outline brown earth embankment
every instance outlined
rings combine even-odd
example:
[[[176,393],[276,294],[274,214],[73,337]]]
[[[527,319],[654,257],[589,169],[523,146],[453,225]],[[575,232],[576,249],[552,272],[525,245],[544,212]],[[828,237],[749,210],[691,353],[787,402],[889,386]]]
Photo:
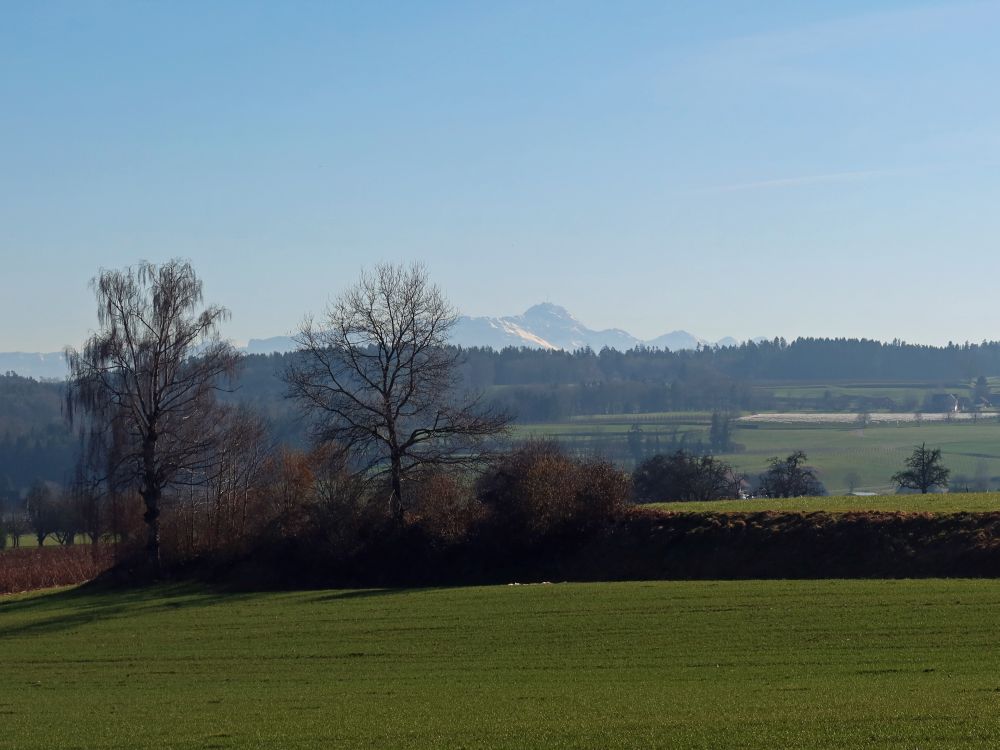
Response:
[[[942,514],[895,512],[819,512],[675,513],[633,507],[600,525],[528,541],[487,527],[458,544],[445,544],[416,525],[374,538],[350,556],[319,544],[288,543],[262,546],[236,559],[199,559],[169,570],[173,578],[204,578],[250,587],[459,585],[546,581],[654,580],[691,579],[1000,577],[1000,512]],[[80,546],[10,550],[0,553],[0,594],[89,581],[112,567],[113,548]]]
[[[412,526],[399,535],[382,535],[351,558],[332,559],[311,546],[267,548],[221,573],[224,578],[234,573],[248,585],[265,582],[282,587],[304,585],[369,586],[454,585],[549,581],[786,578],[1000,577],[1000,512],[938,515],[923,513],[883,512],[831,513],[766,512],[746,513],[673,513],[633,507],[597,527],[528,540],[487,528],[460,544],[442,545]]]
[[[890,512],[809,513],[781,512],[680,514],[637,509],[627,513],[581,547],[567,562],[567,575],[583,578],[769,578],[898,577],[1000,577],[1000,512],[943,514]]]

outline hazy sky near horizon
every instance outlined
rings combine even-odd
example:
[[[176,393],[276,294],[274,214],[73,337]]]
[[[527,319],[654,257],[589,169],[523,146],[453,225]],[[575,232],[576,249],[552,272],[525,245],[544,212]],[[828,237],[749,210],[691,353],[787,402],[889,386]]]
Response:
[[[98,269],[178,256],[191,259],[205,282],[206,298],[233,311],[224,333],[237,340],[288,333],[376,261],[422,261],[458,308],[470,315],[514,314],[541,300],[563,304],[591,328],[620,327],[646,339],[681,327],[705,338],[767,336],[860,336],[932,343],[1000,338],[997,298],[1000,233],[1000,2],[584,2],[72,2],[3,3],[0,12],[0,351],[50,351],[81,342],[97,319],[87,282]]]

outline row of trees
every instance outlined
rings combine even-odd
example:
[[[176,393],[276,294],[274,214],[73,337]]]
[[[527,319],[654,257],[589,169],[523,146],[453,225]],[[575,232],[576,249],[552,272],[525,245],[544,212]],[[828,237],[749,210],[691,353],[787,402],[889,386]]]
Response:
[[[0,513],[0,549],[8,544],[15,547],[20,546],[22,537],[31,536],[39,547],[51,538],[60,545],[73,545],[81,535],[94,544],[106,538],[121,538],[125,531],[121,523],[123,510],[116,505],[122,498],[117,498],[105,503],[97,496],[87,492],[81,487],[65,487],[47,482],[36,482],[28,491],[23,509],[13,508]]]
[[[784,458],[773,457],[768,460],[768,468],[754,479],[712,455],[698,455],[682,450],[670,454],[653,456],[639,463],[633,474],[634,496],[638,502],[681,501],[703,501],[746,497],[749,493],[762,497],[782,498],[825,495],[826,491],[815,470],[807,464],[807,455],[802,451],[795,451]],[[929,448],[922,443],[905,460],[905,468],[894,474],[891,481],[901,489],[925,493],[948,487],[950,470],[944,466],[940,448]]]
[[[785,458],[772,457],[768,462],[768,468],[751,483],[751,477],[712,455],[696,455],[681,450],[671,454],[653,456],[638,465],[633,475],[635,497],[638,502],[677,501],[707,501],[728,498],[745,498],[750,490],[757,496],[781,498],[824,495],[825,490],[814,469],[806,465],[807,455],[797,450]]]
[[[461,367],[463,352],[446,344],[457,314],[421,267],[380,266],[366,273],[317,319],[306,320],[298,337],[299,349],[283,371],[286,393],[308,421],[314,449],[306,454],[276,447],[263,415],[218,398],[231,389],[242,358],[219,333],[228,311],[203,302],[202,284],[189,263],[177,260],[160,265],[144,262],[133,268],[101,271],[94,281],[98,328],[79,350],[66,350],[72,376],[66,399],[66,413],[79,430],[81,454],[72,489],[56,523],[56,503],[30,497],[29,513],[37,513],[37,533],[71,539],[77,531],[118,539],[137,535],[128,510],[110,524],[107,509],[141,501],[146,570],[158,575],[163,530],[174,544],[194,549],[267,533],[306,534],[309,525],[331,529],[374,513],[400,529],[409,513],[433,515],[434,496],[454,498],[450,512],[468,511],[471,500],[514,516],[528,504],[543,528],[558,527],[566,508],[607,508],[630,496],[630,480],[605,462],[571,460],[552,447],[526,449],[498,460],[511,417],[468,388]],[[661,496],[709,499],[724,492],[739,494],[744,479],[716,458],[679,452],[650,460],[635,477],[644,494],[659,482]],[[774,459],[760,481],[765,493],[780,497],[823,491],[800,451],[782,460]],[[716,450],[730,447],[729,422],[721,413],[714,418],[709,439]],[[336,514],[336,523],[320,523],[317,508]]]
[[[92,283],[98,303],[98,329],[80,350],[66,350],[73,378],[67,398],[68,415],[80,424],[84,453],[78,473],[83,484],[106,496],[134,490],[142,499],[147,530],[146,565],[154,576],[160,570],[160,519],[165,492],[193,494],[223,482],[235,483],[246,496],[255,484],[245,461],[233,458],[250,450],[259,456],[264,429],[252,417],[220,404],[215,395],[233,381],[241,357],[218,333],[229,313],[219,306],[202,307],[203,286],[189,263],[175,260],[160,266],[145,262],[132,269],[102,271]],[[300,350],[284,374],[289,394],[310,420],[314,443],[329,450],[355,481],[387,488],[386,508],[399,523],[407,507],[406,485],[415,475],[447,468],[458,472],[477,465],[491,453],[491,439],[505,435],[510,417],[482,405],[478,397],[464,395],[459,387],[459,350],[447,346],[448,333],[458,317],[421,267],[381,266],[366,274],[329,307],[323,319],[306,321],[298,337]]]
[[[638,464],[628,486],[625,475],[605,460],[571,458],[555,442],[527,443],[483,474],[478,487],[444,473],[425,470],[411,477],[409,509],[447,536],[456,537],[482,504],[520,515],[532,533],[567,522],[570,516],[595,519],[630,498],[638,502],[677,501],[707,501],[748,496],[787,497],[823,495],[826,491],[802,451],[769,459],[767,470],[753,478],[715,457],[680,450],[651,457]],[[245,412],[227,426],[225,460],[212,475],[171,495],[165,507],[167,536],[173,549],[183,556],[225,548],[241,548],[248,540],[267,534],[300,535],[310,518],[321,526],[354,528],[365,515],[372,488],[347,469],[343,454],[324,446],[304,453],[277,447],[269,440],[263,423]],[[64,489],[40,482],[29,491],[25,512],[0,516],[0,544],[31,534],[40,547],[50,537],[60,544],[71,544],[81,536],[89,541],[129,539],[139,533],[141,511],[134,495],[118,495],[103,499],[80,485]],[[901,488],[924,492],[948,486],[949,470],[942,465],[941,450],[918,445],[892,480]],[[502,486],[504,501],[497,501]],[[339,542],[349,547],[342,533]]]

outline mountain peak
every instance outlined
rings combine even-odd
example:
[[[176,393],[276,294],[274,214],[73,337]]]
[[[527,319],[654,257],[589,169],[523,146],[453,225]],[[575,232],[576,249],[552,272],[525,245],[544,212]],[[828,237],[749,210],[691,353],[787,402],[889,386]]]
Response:
[[[452,333],[451,341],[462,346],[488,346],[498,350],[507,346],[570,350],[586,348],[598,351],[605,347],[625,351],[641,344],[673,350],[689,349],[711,344],[685,331],[675,331],[652,340],[644,342],[621,329],[593,330],[584,325],[564,307],[550,302],[543,302],[530,307],[520,315],[495,318],[479,317],[462,317]],[[733,339],[722,340],[722,345],[732,345]]]
[[[574,316],[564,307],[549,302],[545,302],[534,305],[526,310],[521,317],[526,318],[537,318],[542,317],[563,319],[569,321],[577,322]]]

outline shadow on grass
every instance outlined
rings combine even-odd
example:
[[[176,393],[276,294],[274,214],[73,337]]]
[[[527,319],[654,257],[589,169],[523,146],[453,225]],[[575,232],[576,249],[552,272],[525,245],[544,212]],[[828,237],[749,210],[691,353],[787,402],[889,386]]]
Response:
[[[468,588],[463,584],[457,584],[453,586],[417,586],[378,588],[365,588],[326,590],[308,600],[312,603],[322,603],[374,598],[385,596],[452,591],[456,589]]]
[[[231,603],[254,597],[259,592],[213,587],[200,582],[163,583],[138,586],[93,582],[66,590],[29,595],[0,601],[0,638],[16,636],[39,635],[75,629],[104,619],[207,607],[224,602]],[[373,588],[324,591],[309,600],[315,603],[328,603],[395,595],[415,591],[441,591],[451,587],[422,587],[417,589],[405,588]]]
[[[0,601],[0,638],[13,636],[43,634],[68,630],[112,617],[206,607],[225,601],[236,601],[249,595],[211,590],[202,585],[188,583],[151,585],[129,588],[101,583],[90,583],[68,590]],[[17,621],[5,626],[11,620]]]
[[[327,602],[376,597],[388,595],[398,594],[408,590],[399,588],[377,588],[373,589],[356,589],[336,591],[322,594],[312,599],[311,602]]]

